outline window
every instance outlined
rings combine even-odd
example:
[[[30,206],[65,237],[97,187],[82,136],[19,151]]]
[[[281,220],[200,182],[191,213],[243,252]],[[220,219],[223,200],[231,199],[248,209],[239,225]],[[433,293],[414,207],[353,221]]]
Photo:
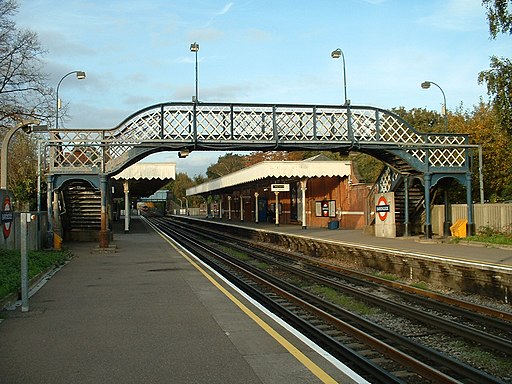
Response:
[[[321,201],[316,201],[315,204],[315,211],[317,217],[336,217],[336,201],[334,200],[325,200]]]

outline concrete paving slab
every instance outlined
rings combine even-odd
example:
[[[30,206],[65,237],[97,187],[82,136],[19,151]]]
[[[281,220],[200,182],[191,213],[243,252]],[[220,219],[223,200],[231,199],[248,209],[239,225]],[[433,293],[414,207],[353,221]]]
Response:
[[[189,262],[146,226],[136,222],[134,233],[115,233],[116,252],[98,253],[94,251],[95,244],[70,244],[75,258],[50,280],[30,301],[30,313],[10,312],[0,326],[0,383],[52,383],[196,383],[200,384],[261,383],[315,383],[321,381],[283,347],[266,333],[192,266]],[[315,362],[340,382],[344,382],[343,373],[274,323],[276,329],[289,337],[295,345],[304,349]],[[272,320],[259,313],[267,322]]]
[[[280,384],[313,383],[318,382],[318,379],[312,376],[310,372],[303,367],[297,365],[292,357],[288,354],[281,353],[279,354],[263,354],[247,356],[246,359],[264,383],[270,384],[276,382],[276,378]],[[349,383],[349,381],[342,380],[341,383]]]
[[[77,257],[71,262],[31,299],[31,311],[26,314],[18,313],[0,324],[0,338],[2,345],[0,352],[0,383],[159,383],[166,382],[189,383],[237,383],[242,382],[258,383],[262,382],[204,306],[201,300],[191,292],[189,285],[181,275],[183,271],[195,273],[193,267],[164,244],[159,244],[158,237],[148,233],[144,236],[125,237],[116,254],[90,254],[83,245],[77,245]]]

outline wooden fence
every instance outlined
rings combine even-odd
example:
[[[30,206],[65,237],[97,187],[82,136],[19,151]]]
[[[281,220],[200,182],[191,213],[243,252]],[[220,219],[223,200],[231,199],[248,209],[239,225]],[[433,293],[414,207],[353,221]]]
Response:
[[[477,231],[483,227],[489,227],[501,232],[510,233],[512,232],[512,204],[474,204],[474,221]],[[432,210],[432,224],[433,232],[439,234],[443,234],[444,210],[444,205],[435,205]],[[467,219],[467,205],[463,204],[453,204],[451,207],[452,213],[451,222],[454,223],[459,219]]]

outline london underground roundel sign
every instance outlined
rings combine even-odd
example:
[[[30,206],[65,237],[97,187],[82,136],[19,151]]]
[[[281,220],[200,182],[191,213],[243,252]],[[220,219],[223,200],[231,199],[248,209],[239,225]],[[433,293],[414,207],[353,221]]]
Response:
[[[13,214],[11,206],[10,197],[6,196],[3,203],[2,210],[2,214],[3,230],[4,238],[8,238],[10,234],[13,218]]]
[[[378,202],[376,208],[376,212],[378,216],[381,221],[385,221],[387,217],[388,212],[390,211],[390,207],[385,197],[381,196],[378,200]]]

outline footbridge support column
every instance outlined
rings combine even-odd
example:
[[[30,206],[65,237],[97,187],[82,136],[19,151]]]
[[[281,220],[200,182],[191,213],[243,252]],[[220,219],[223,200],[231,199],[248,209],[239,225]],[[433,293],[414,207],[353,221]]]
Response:
[[[472,177],[471,173],[467,173],[466,176],[467,206],[468,211],[467,212],[467,220],[468,218],[467,226],[466,230],[467,236],[472,236],[476,234],[476,230],[474,221],[473,216],[473,212],[472,189]]]
[[[448,192],[449,185],[444,189],[443,193],[444,199],[444,212],[443,233],[443,237],[449,237],[450,235],[450,227],[452,226],[451,217],[451,206],[449,198],[449,190]]]
[[[404,176],[404,226],[404,236],[407,237],[411,236],[410,220],[409,209],[409,176],[405,175],[407,176]]]
[[[259,194],[258,192],[254,192],[255,202],[255,222],[256,224],[259,223],[259,202],[258,200]]]
[[[100,181],[101,203],[101,225],[99,235],[99,248],[107,248],[109,245],[110,235],[110,231],[108,227],[107,206],[107,192],[108,194],[107,185],[107,175],[100,175]]]
[[[424,236],[426,240],[432,238],[432,233],[431,212],[431,206],[430,208],[431,200],[430,192],[431,186],[431,174],[425,172],[424,179],[425,202],[425,215]]]
[[[53,202],[52,198],[53,190],[53,178],[50,174],[47,177],[47,244],[48,248],[52,248],[54,243],[53,222]]]
[[[123,184],[124,190],[125,213],[124,220],[124,233],[128,233],[130,228],[131,214],[130,196],[129,193],[130,192],[129,187],[129,182],[128,180],[124,180]]]
[[[305,178],[300,180],[301,197],[302,203],[302,229],[307,229],[307,210],[306,212],[307,207],[306,198],[307,182],[308,178]]]

